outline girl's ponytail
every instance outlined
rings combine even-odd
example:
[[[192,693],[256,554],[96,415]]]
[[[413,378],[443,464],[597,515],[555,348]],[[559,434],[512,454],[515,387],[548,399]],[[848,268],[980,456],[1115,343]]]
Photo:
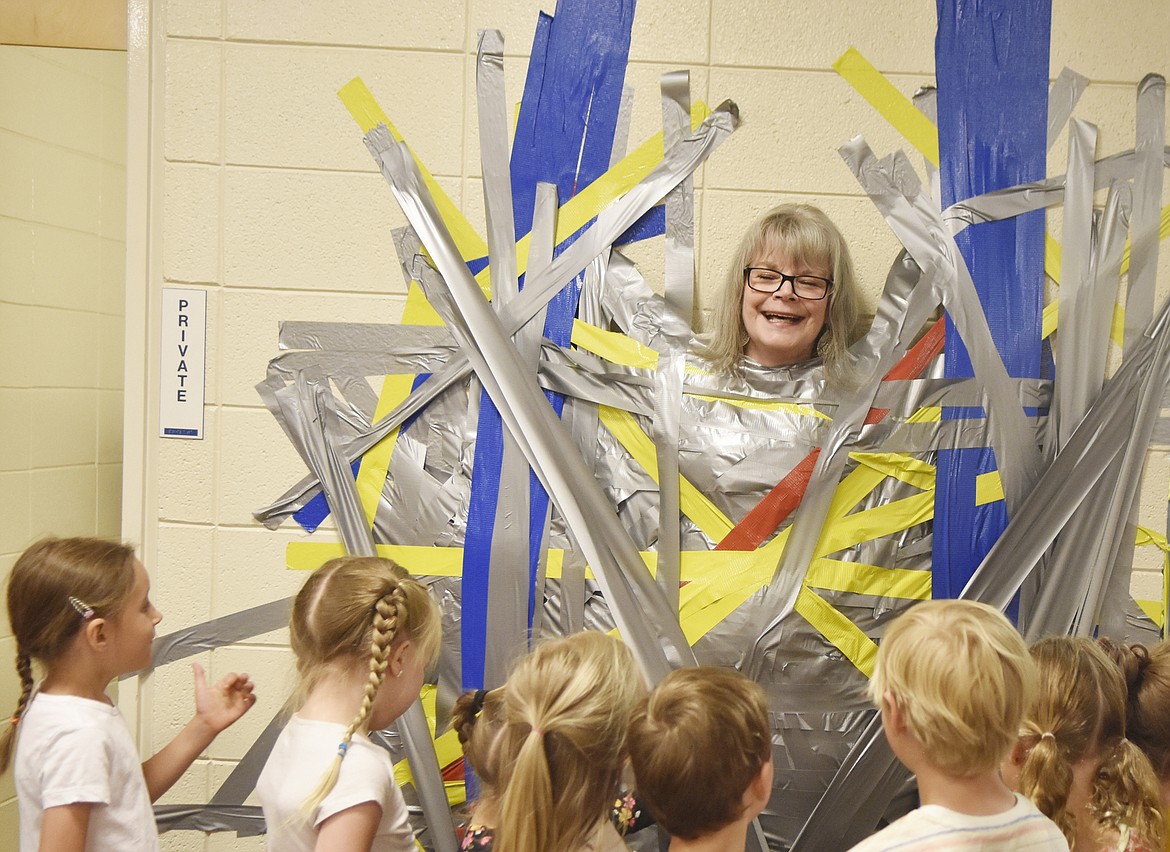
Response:
[[[537,722],[524,739],[512,768],[509,780],[499,798],[496,848],[503,852],[536,852],[540,850],[569,849],[565,844],[566,839],[555,831],[555,809],[549,755],[546,751],[547,744],[556,734],[541,727]]]
[[[1019,770],[1018,786],[1019,792],[1031,800],[1044,815],[1056,822],[1071,845],[1075,836],[1075,821],[1066,808],[1072,784],[1072,767],[1067,758],[1061,755],[1056,737],[1050,732],[1029,732],[1020,738],[1026,745],[1030,742],[1026,756]]]
[[[20,679],[21,687],[21,692],[16,709],[9,722],[9,726],[0,736],[0,773],[6,772],[10,764],[15,743],[18,725],[23,716],[33,690],[33,681],[31,669],[31,659],[28,655],[18,651],[16,658],[16,669]]]
[[[1125,826],[1149,848],[1164,849],[1165,824],[1160,809],[1160,790],[1157,778],[1145,754],[1130,740],[1123,737],[1099,767],[1093,790],[1091,808],[1099,823],[1110,826]]]

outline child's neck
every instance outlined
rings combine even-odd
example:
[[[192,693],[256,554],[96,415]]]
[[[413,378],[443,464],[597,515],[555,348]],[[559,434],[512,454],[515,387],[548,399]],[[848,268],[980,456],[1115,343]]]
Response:
[[[302,718],[348,725],[354,718],[361,703],[368,677],[368,670],[356,665],[337,664],[329,666],[322,674],[296,714]]]
[[[715,832],[689,841],[676,837],[672,837],[669,848],[670,852],[729,852],[733,850],[737,852],[745,850],[748,822],[742,820],[728,824]]]
[[[931,766],[918,767],[917,778],[921,805],[939,805],[953,811],[972,816],[990,816],[1002,813],[1012,808],[1016,802],[1015,795],[1002,779],[997,769],[962,777],[946,775]]]
[[[44,694],[67,695],[85,698],[108,704],[112,703],[105,692],[111,681],[120,673],[109,671],[95,655],[88,653],[84,643],[76,643],[66,652],[46,666],[46,674],[38,690]]]

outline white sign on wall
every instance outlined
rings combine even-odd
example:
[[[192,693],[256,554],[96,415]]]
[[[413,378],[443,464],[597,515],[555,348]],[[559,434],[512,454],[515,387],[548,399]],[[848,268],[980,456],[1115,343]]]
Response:
[[[162,302],[160,393],[160,437],[203,439],[204,426],[205,362],[206,340],[206,291],[198,289],[163,287]]]

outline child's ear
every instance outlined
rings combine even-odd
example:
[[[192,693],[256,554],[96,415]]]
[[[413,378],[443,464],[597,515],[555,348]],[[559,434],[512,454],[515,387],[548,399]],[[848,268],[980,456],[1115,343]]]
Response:
[[[751,819],[759,815],[767,805],[771,796],[774,777],[774,766],[770,757],[761,767],[758,773],[753,778],[744,793],[744,800],[745,812]]]
[[[1028,755],[1029,749],[1022,739],[1017,738],[1010,751],[1007,759],[1011,766],[1018,769],[1023,765]]]
[[[906,729],[906,721],[903,712],[900,707],[896,697],[892,691],[886,690],[882,696],[882,703],[881,712],[888,725],[894,730],[902,734]]]
[[[397,677],[401,675],[405,669],[406,665],[409,660],[409,655],[413,653],[413,649],[410,640],[404,640],[393,646],[388,663],[387,677]]]
[[[93,650],[100,651],[108,647],[110,639],[110,626],[105,618],[97,617],[84,621],[81,633],[83,641]]]

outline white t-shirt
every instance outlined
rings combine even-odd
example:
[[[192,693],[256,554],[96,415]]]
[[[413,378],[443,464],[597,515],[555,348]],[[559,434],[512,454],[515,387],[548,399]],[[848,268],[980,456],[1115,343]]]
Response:
[[[1017,793],[1015,806],[1005,812],[989,816],[973,816],[959,813],[938,805],[926,805],[910,813],[853,847],[850,852],[914,852],[918,850],[961,850],[967,852],[1068,852],[1068,843],[1056,824],[1039,812],[1030,800]]]
[[[90,812],[85,850],[159,850],[158,833],[137,750],[117,708],[103,702],[75,696],[36,694],[19,722],[14,773],[19,811],[21,852],[36,852],[39,846],[44,809],[76,803],[95,803]]]
[[[375,802],[382,808],[382,815],[372,847],[373,852],[411,852],[415,847],[405,802],[393,775],[393,765],[387,752],[369,741],[364,735],[355,735],[341,764],[337,783],[308,819],[302,819],[299,813],[301,805],[316,789],[337,751],[346,726],[336,723],[305,719],[294,714],[278,738],[259,778],[256,789],[267,825],[268,849],[281,852],[312,852],[316,843],[318,826],[328,817],[365,802]]]

